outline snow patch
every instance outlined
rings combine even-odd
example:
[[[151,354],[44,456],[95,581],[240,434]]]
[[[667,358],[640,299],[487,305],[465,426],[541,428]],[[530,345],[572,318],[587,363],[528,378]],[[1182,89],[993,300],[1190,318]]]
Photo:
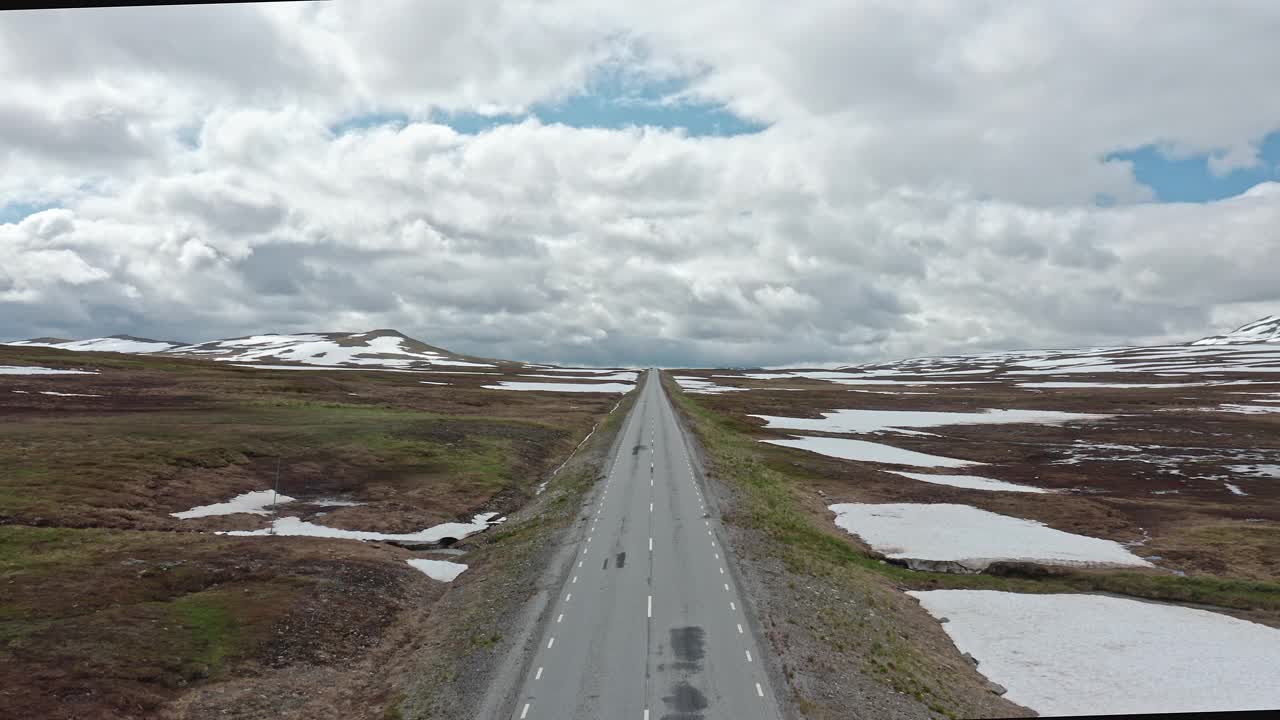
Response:
[[[248,531],[221,531],[217,533],[235,536],[302,536],[374,541],[437,542],[445,538],[462,539],[469,535],[485,530],[489,525],[488,520],[497,513],[486,513],[474,517],[472,523],[445,523],[413,533],[385,533],[366,531],[356,531],[334,528],[304,521],[296,517],[286,517],[277,519],[271,528]]]
[[[296,499],[285,495],[275,495],[273,491],[263,490],[247,492],[234,497],[226,502],[194,507],[189,510],[170,514],[171,516],[182,519],[242,513],[261,515],[266,515],[274,499],[276,503],[289,503]]]
[[[1280,630],[1204,610],[1095,595],[1067,594],[1025,594],[986,590],[907,591],[934,617],[949,619],[942,627],[958,648],[979,660],[979,672],[1007,689],[1006,698],[1045,716],[1275,709],[1280,702]]]
[[[467,569],[469,565],[447,561],[428,559],[409,559],[405,561],[411,566],[421,571],[433,579],[442,582],[450,582]]]
[[[795,448],[842,459],[924,467],[962,467],[985,464],[983,463],[911,451],[888,445],[853,439],[804,436],[795,436],[790,439],[766,439],[760,441],[770,444]]]
[[[1038,493],[1049,494],[1049,490],[977,476],[965,475],[940,475],[898,471],[887,471],[897,475],[924,482],[961,488],[989,491],[996,491]]]
[[[497,390],[532,391],[612,393],[627,393],[633,389],[633,385],[621,383],[564,383],[542,382],[501,381],[499,385],[484,385],[483,388]]]
[[[829,505],[829,509],[836,513],[836,525],[861,538],[875,550],[893,559],[957,562],[970,570],[977,571],[996,561],[1025,561],[1066,565],[1106,565],[1151,567],[1150,563],[1113,541],[1060,531],[1035,521],[1003,515],[960,504],[918,504],[914,503],[876,504],[845,503]]]
[[[935,427],[953,425],[1028,423],[1052,424],[1076,421],[1105,419],[1113,416],[1103,415],[1034,410],[990,409],[979,412],[949,412],[851,409],[839,409],[822,413],[823,418],[815,419],[760,415],[749,415],[766,420],[766,428],[846,433],[905,432],[902,428]]]
[[[97,371],[93,371],[62,369],[49,368],[32,366],[0,366],[0,375],[74,375],[97,374]]]

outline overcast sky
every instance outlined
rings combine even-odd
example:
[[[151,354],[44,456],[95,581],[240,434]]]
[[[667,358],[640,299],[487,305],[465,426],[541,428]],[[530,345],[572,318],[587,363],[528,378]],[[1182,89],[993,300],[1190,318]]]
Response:
[[[0,340],[46,335],[79,338],[121,333],[192,341],[256,333],[396,328],[435,345],[473,354],[541,361],[712,366],[842,363],[987,349],[1147,343],[1198,338],[1280,310],[1280,3],[1188,0],[1040,2],[706,0],[702,2],[336,0],[326,3],[2,12],[0,23]]]

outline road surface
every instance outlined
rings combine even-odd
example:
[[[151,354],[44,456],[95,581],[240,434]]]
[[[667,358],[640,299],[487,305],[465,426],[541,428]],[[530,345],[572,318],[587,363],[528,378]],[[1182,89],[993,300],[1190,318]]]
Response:
[[[778,720],[781,716],[762,664],[762,655],[746,619],[741,598],[726,565],[718,521],[709,516],[682,433],[655,370],[650,371],[625,424],[605,482],[591,506],[587,527],[564,585],[548,606],[548,614],[536,653],[523,680],[513,716],[520,720],[662,720]]]

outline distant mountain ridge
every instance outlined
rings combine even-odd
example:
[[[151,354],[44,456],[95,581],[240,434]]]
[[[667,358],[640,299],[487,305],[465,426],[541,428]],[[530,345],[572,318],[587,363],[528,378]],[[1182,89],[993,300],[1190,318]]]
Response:
[[[290,334],[265,334],[194,343],[158,340],[122,335],[82,340],[67,340],[49,337],[6,343],[13,346],[46,347],[76,351],[151,354],[250,364],[277,364],[322,367],[374,367],[411,370],[438,367],[460,367],[493,368],[496,361],[466,356],[426,344],[390,328],[356,333],[333,332]]]
[[[1207,337],[1188,343],[1192,345],[1220,345],[1280,342],[1280,316],[1271,315],[1246,324],[1229,333]]]

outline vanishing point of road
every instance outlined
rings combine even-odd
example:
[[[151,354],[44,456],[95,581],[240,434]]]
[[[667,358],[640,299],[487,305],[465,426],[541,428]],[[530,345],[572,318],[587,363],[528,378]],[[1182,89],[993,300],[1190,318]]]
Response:
[[[592,504],[587,526],[563,586],[548,606],[545,628],[521,686],[513,717],[519,720],[778,720],[781,716],[738,591],[727,565],[719,524],[708,512],[685,438],[655,370],[649,371],[625,424],[605,482]]]

